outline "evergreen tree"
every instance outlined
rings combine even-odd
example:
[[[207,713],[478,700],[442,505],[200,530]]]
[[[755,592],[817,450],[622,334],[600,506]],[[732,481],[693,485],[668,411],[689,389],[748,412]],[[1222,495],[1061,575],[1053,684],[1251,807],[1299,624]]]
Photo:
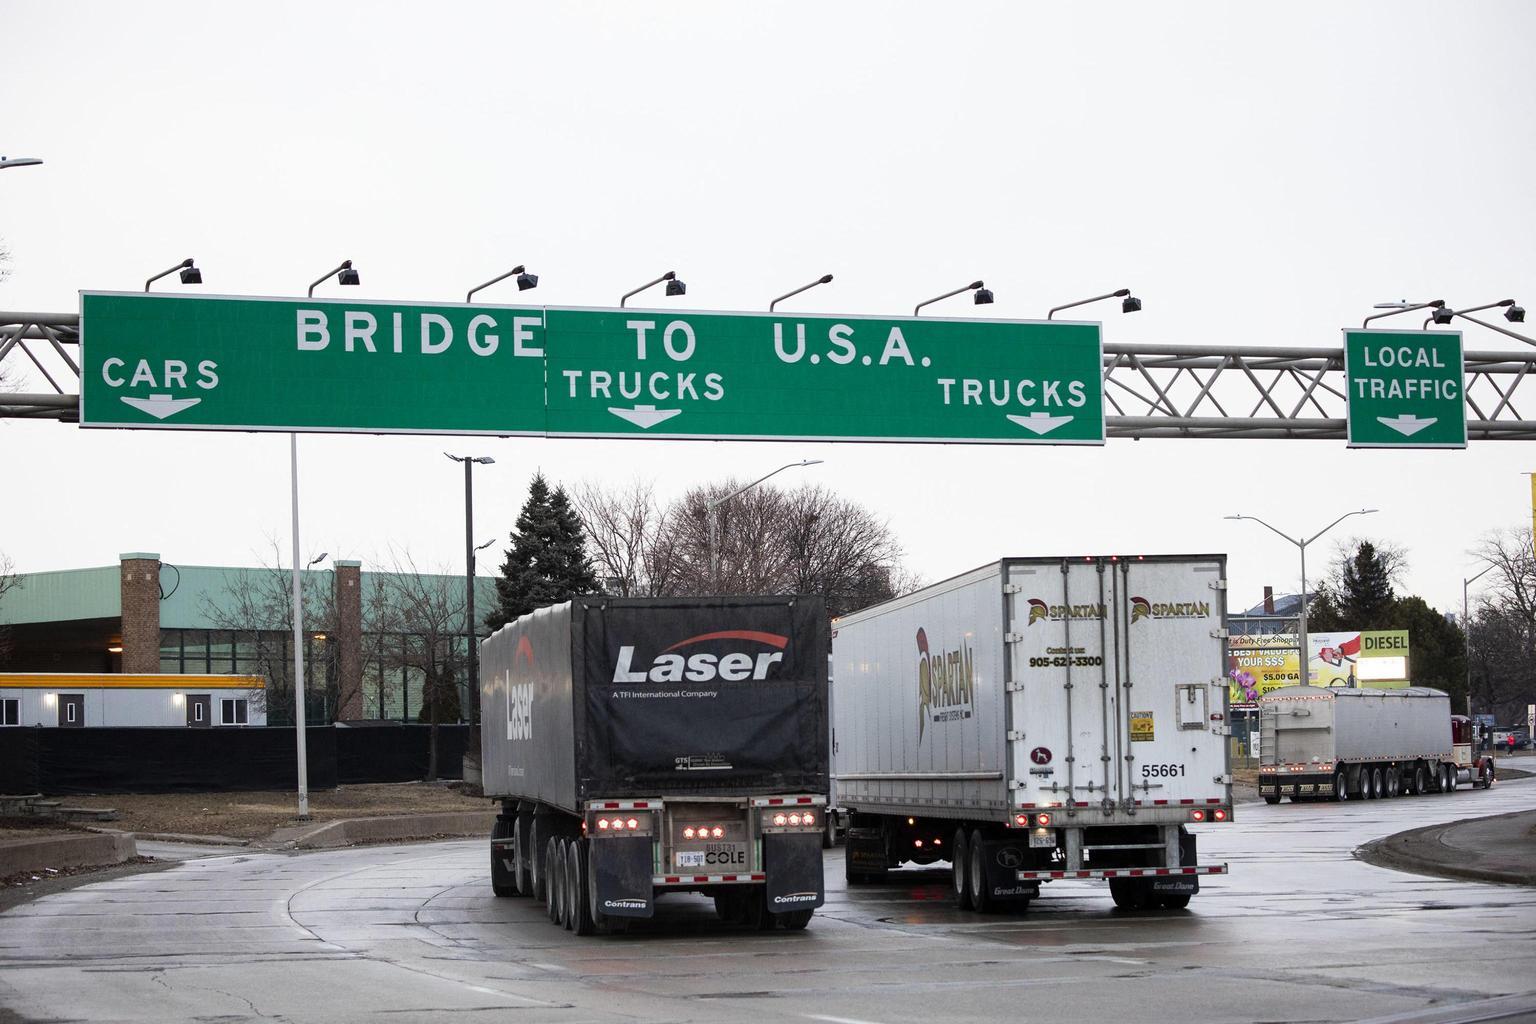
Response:
[[[551,490],[541,474],[536,475],[530,485],[529,494],[511,535],[511,545],[496,582],[497,605],[484,619],[491,631],[538,608],[568,600],[574,596],[597,592],[599,587],[587,555],[584,530],[562,487]]]
[[[1370,541],[1361,541],[1354,555],[1344,562],[1338,583],[1337,603],[1342,619],[1355,629],[1378,629],[1387,625],[1395,600],[1390,568]]]

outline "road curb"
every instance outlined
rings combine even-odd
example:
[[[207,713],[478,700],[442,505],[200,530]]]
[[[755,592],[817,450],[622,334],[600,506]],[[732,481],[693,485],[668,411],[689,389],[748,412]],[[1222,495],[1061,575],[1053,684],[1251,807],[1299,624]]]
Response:
[[[1409,830],[1367,843],[1354,850],[1357,858],[1377,866],[1420,874],[1502,884],[1536,886],[1536,859],[1527,856],[1523,864],[1513,867],[1501,862],[1501,856],[1514,850],[1527,851],[1531,848],[1530,830],[1536,826],[1536,811],[1528,810],[1467,819]],[[1479,842],[1468,842],[1467,838],[1474,830],[1479,833]]]
[[[115,865],[137,856],[135,840],[130,834],[86,833],[0,841],[0,877],[49,869]]]
[[[490,836],[498,811],[472,811],[346,819],[317,824],[296,834],[289,833],[278,840],[280,847],[294,849],[331,849],[361,843],[399,841],[437,836]]]

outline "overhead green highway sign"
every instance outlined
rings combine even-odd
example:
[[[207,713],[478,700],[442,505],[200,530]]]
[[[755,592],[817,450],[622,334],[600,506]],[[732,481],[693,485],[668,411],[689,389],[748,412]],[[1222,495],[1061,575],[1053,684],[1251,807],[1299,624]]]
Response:
[[[361,302],[313,299],[204,297],[82,292],[82,426],[185,429],[526,434],[554,436],[1102,444],[1105,436],[1099,325],[1082,323]]]
[[[1463,448],[1467,446],[1462,339],[1460,332],[1403,331],[1348,329],[1344,330],[1348,425],[1347,438],[1350,447],[1435,448]]]

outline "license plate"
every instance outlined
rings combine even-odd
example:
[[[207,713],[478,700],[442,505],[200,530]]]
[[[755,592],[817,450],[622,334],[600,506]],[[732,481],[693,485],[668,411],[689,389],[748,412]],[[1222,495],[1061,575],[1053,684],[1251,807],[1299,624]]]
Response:
[[[680,868],[698,868],[704,866],[704,851],[699,850],[691,851],[677,851],[676,856],[676,865]]]
[[[1057,845],[1054,833],[1049,833],[1041,834],[1032,832],[1029,837],[1029,842],[1028,844],[1030,848],[1050,848],[1054,849]]]

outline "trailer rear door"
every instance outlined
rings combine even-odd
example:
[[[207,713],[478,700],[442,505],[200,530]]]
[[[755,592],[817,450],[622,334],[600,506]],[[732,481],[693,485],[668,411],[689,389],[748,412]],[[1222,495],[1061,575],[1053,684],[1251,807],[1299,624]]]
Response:
[[[1070,807],[1076,821],[1121,820],[1153,808],[1228,799],[1224,659],[1225,589],[1223,556],[1162,557],[1011,562],[1009,567],[1012,662],[1010,697],[1015,807]]]

